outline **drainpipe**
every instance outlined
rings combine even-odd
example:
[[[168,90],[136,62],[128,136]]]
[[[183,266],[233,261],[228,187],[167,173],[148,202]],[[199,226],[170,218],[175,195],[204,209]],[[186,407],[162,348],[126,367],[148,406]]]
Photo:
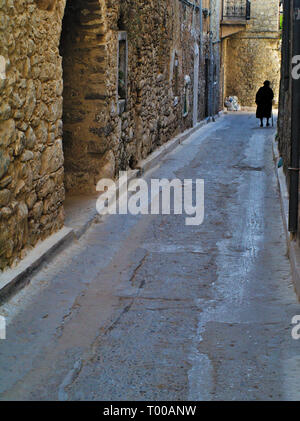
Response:
[[[300,121],[299,117],[300,101],[300,79],[297,74],[291,78],[292,90],[292,100],[291,123],[291,153],[289,173],[290,179],[289,222],[289,230],[294,237],[297,235],[298,226],[299,178],[299,153]],[[293,0],[292,12],[293,21],[291,22],[292,26],[292,54],[293,64],[297,65],[300,61],[295,58],[300,56],[300,0]],[[286,7],[290,0],[285,0],[285,5]],[[291,13],[287,16],[291,19]]]
[[[209,42],[209,54],[210,58],[209,75],[209,118],[213,120],[214,122],[214,87],[213,82],[214,84],[213,77],[214,62],[213,41],[213,20],[212,16],[213,16],[212,0],[210,0],[210,21]]]
[[[215,115],[218,111],[219,107],[220,93],[220,69],[221,71],[220,64],[221,43],[220,34],[220,18],[221,6],[220,1],[222,0],[216,0],[215,3],[216,8],[215,11],[215,22],[216,26],[215,29],[216,31],[215,36],[215,40],[213,44],[216,50],[214,50],[215,52],[215,60],[216,74],[214,70],[213,71],[213,77],[217,80],[213,80],[214,92],[214,113]]]
[[[198,21],[197,20],[197,12],[201,15],[202,13],[200,5],[196,6],[196,0],[194,4],[193,15],[193,36],[194,40],[193,41],[194,63],[194,71],[193,94],[193,127],[197,125],[198,119],[198,102],[199,80],[199,69],[201,42],[201,22],[199,22],[200,29],[200,34],[198,33],[197,28]]]
[[[203,40],[203,17],[202,4],[202,0],[199,0],[199,9],[200,27],[200,38],[199,53],[201,58],[202,58]]]

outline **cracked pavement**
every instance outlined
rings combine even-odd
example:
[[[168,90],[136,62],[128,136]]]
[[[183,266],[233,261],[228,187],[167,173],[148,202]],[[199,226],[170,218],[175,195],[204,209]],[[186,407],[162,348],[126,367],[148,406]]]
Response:
[[[0,314],[7,317],[7,339],[0,342],[0,400],[277,400],[300,400],[300,342],[291,338],[291,320],[300,310],[292,283],[280,208],[280,202],[272,155],[272,138],[276,129],[259,129],[254,114],[238,112],[221,117],[217,122],[203,127],[161,161],[161,165],[145,174],[145,179],[156,178],[205,179],[205,219],[201,226],[185,226],[185,215],[122,215],[106,217],[91,226],[82,238],[68,246],[32,276],[31,282],[0,309]]]

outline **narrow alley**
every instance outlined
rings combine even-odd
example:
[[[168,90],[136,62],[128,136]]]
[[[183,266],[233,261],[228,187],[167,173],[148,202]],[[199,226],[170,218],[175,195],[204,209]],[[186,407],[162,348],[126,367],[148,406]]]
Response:
[[[108,215],[92,225],[84,235],[59,253],[33,276],[30,283],[1,307],[1,312],[7,319],[7,339],[0,342],[0,400],[252,400],[300,400],[300,367],[299,342],[291,337],[291,319],[300,312],[291,277],[272,150],[276,128],[259,128],[254,113],[237,112],[224,115],[215,122],[204,126],[164,158],[160,165],[144,174],[145,181],[155,178],[205,179],[205,217],[202,226],[185,226],[185,215]]]

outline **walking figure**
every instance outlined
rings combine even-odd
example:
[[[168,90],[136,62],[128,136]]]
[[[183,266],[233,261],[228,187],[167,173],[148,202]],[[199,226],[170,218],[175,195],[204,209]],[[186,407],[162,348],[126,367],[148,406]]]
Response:
[[[263,118],[267,118],[267,122],[266,127],[270,126],[269,121],[272,115],[272,101],[274,97],[274,95],[273,91],[270,87],[270,82],[265,80],[264,85],[264,86],[259,89],[256,95],[256,103],[257,105],[256,118],[259,118],[261,121],[261,125],[259,126],[263,127]]]

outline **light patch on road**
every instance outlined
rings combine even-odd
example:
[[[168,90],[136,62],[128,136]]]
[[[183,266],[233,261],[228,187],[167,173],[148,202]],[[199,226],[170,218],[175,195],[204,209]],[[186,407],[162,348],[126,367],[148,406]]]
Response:
[[[58,389],[58,400],[61,401],[67,401],[68,399],[67,387],[71,385],[79,374],[82,367],[82,362],[79,358],[75,363],[73,367],[67,374]]]
[[[190,245],[166,244],[145,244],[145,248],[150,252],[165,253],[183,253],[181,252],[190,253],[202,253],[207,254],[207,252],[200,245],[194,246]]]
[[[218,284],[227,299],[225,305],[225,312],[227,312],[226,307],[232,307],[232,301],[242,303],[247,297],[247,289],[251,272],[255,272],[257,268],[256,263],[256,259],[263,241],[264,233],[264,193],[265,185],[264,180],[265,174],[261,171],[249,171],[245,170],[245,179],[248,183],[241,183],[238,199],[240,209],[238,214],[243,216],[238,218],[236,214],[232,213],[232,224],[235,228],[235,236],[231,239],[225,239],[218,242],[217,244],[219,251],[218,260]],[[265,136],[262,134],[255,134],[250,138],[248,147],[245,152],[246,158],[242,161],[242,165],[249,168],[256,168],[264,166],[264,154]],[[227,255],[231,253],[234,244],[234,252],[238,260],[236,264],[229,266]]]
[[[5,317],[1,316],[0,317],[0,340],[5,340],[6,338],[6,321]]]
[[[239,214],[245,216],[237,218],[235,214],[232,214],[231,226],[235,227],[235,236],[231,239],[224,239],[218,242],[217,272],[218,276],[215,287],[219,290],[218,296],[223,296],[224,300],[218,302],[217,308],[207,307],[199,316],[198,330],[191,349],[190,360],[192,367],[189,372],[189,400],[208,400],[212,399],[213,383],[213,368],[209,356],[198,351],[198,345],[203,340],[201,335],[205,330],[207,322],[235,323],[243,323],[240,305],[247,300],[247,289],[250,271],[256,271],[256,257],[260,248],[260,244],[263,240],[264,190],[264,173],[260,171],[247,171],[247,183],[241,183],[239,194]],[[256,167],[264,165],[264,147],[266,139],[263,134],[255,134],[249,140],[249,145],[245,152],[246,157],[241,164],[246,167]],[[228,264],[228,255],[235,255],[236,261],[234,265]],[[233,244],[238,248],[234,251],[230,248]]]
[[[189,361],[192,366],[188,373],[189,390],[188,391],[188,400],[193,401],[202,401],[209,400],[211,396],[211,392],[213,391],[213,368],[210,360],[208,356],[204,354],[199,352],[198,348],[198,344],[203,341],[202,334],[205,329],[204,325],[201,323],[199,323],[197,331],[197,335],[192,339],[192,345],[189,357]],[[201,300],[197,300],[199,305]]]
[[[284,388],[283,386],[284,394],[284,400],[293,401],[300,401],[300,386],[299,382],[300,362],[300,356],[295,356],[295,357],[284,360],[282,364],[283,374],[283,380]]]

